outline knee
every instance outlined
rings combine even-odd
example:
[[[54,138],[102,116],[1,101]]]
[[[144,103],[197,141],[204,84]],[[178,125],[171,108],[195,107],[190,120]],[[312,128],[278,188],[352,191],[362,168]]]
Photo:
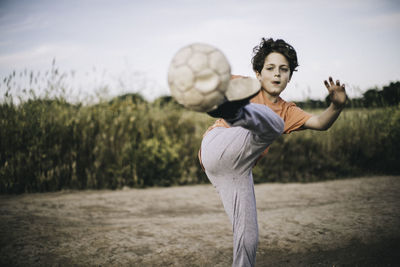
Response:
[[[269,115],[265,116],[269,119],[269,124],[276,135],[279,136],[283,133],[284,129],[284,120],[277,114],[268,107],[266,107],[267,112],[265,112]]]
[[[269,141],[274,140],[283,134],[284,130],[284,120],[277,115],[278,114],[272,113],[274,114],[270,114],[269,120],[267,125],[269,126],[267,127],[265,127],[264,132],[261,136]]]
[[[273,138],[276,138],[283,134],[284,130],[284,121],[281,117],[271,110],[270,114],[269,115],[270,121],[269,126],[270,124],[270,134],[273,135]]]
[[[284,130],[284,120],[277,115],[276,129],[276,133],[277,137],[283,134]]]
[[[271,138],[275,138],[283,134],[284,128],[284,121],[281,117],[268,107],[263,105],[258,105],[254,104],[252,107],[253,112],[249,115],[254,116],[252,120],[258,124],[263,136],[264,134]]]

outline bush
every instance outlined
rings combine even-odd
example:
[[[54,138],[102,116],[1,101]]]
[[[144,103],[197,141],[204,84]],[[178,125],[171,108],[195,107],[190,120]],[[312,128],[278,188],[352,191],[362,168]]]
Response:
[[[259,162],[254,170],[254,176],[255,182],[277,181],[282,182],[303,182],[318,181],[322,179],[327,179],[372,174],[400,174],[400,168],[398,162],[400,147],[400,111],[398,107],[389,107],[380,109],[358,109],[344,110],[336,123],[327,131],[323,132],[309,131],[295,132],[279,138],[272,146],[268,154]]]
[[[200,145],[202,130],[209,121],[201,123],[201,119],[192,119],[206,115],[184,111],[173,103],[151,104],[144,101],[137,102],[132,98],[124,98],[89,106],[72,105],[60,100],[30,100],[19,105],[4,102],[0,107],[1,148],[0,159],[0,192],[40,192],[66,189],[109,188],[113,189],[128,186],[134,187],[163,186],[204,182],[205,178],[200,169],[196,156]]]

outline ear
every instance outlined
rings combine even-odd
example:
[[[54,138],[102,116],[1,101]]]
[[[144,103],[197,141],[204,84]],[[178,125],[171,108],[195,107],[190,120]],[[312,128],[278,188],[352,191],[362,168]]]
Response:
[[[259,81],[261,78],[261,74],[257,71],[255,73],[256,75],[256,77]]]

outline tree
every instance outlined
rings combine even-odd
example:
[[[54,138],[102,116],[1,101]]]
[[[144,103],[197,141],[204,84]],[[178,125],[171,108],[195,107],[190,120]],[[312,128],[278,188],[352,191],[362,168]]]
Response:
[[[400,103],[400,82],[398,81],[396,82],[391,82],[388,86],[384,86],[382,92],[382,96],[384,100],[387,105],[396,105]]]

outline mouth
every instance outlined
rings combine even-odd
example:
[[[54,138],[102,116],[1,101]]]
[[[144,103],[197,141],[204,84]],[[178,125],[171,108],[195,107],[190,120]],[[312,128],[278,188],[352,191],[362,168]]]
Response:
[[[272,81],[272,84],[277,85],[278,85],[282,82],[278,81]]]

